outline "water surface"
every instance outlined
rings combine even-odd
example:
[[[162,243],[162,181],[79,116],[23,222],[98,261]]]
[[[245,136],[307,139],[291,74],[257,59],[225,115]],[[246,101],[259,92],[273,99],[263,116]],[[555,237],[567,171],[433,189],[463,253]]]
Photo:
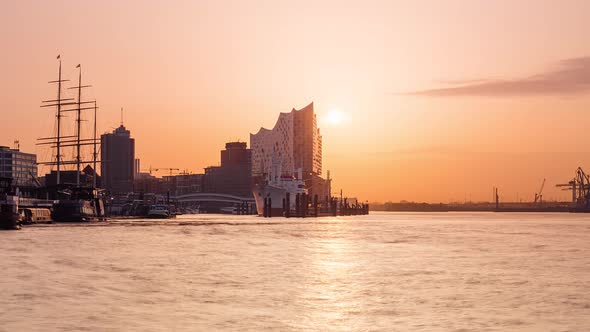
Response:
[[[248,216],[192,215],[164,221],[118,221],[107,224],[61,224],[26,227],[19,231],[0,232],[0,331],[414,331],[590,331],[590,215],[570,214],[421,213],[373,213],[367,216],[308,219],[267,219]]]

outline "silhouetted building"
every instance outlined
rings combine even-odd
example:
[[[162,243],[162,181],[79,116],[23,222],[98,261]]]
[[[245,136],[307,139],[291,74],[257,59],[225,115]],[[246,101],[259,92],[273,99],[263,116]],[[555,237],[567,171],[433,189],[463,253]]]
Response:
[[[34,177],[37,177],[37,163],[36,165],[37,158],[35,154],[26,153],[22,152],[18,149],[13,149],[4,146],[0,146],[0,177],[11,178],[13,186],[24,187],[31,187],[35,186]]]
[[[139,193],[152,193],[165,195],[169,192],[173,196],[183,195],[203,192],[204,183],[204,174],[183,174],[161,177],[163,178],[158,178],[148,173],[138,173],[134,181],[134,192]]]
[[[202,192],[204,187],[203,183],[204,179],[204,174],[180,174],[175,176],[169,177],[172,187],[171,193],[176,196]],[[168,177],[164,177],[165,179]]]
[[[204,183],[204,192],[228,194],[245,197],[249,197],[252,195],[251,188],[251,177],[252,171],[251,164],[251,150],[247,148],[247,143],[243,142],[230,142],[225,144],[226,149],[221,151],[221,166],[212,166],[205,168]]]
[[[102,187],[113,193],[127,193],[133,191],[134,168],[135,154],[134,139],[130,137],[130,132],[122,125],[110,134],[103,134],[101,137],[101,165]]]
[[[60,184],[70,186],[76,186],[77,182],[77,170],[60,170]],[[80,187],[91,187],[93,184],[93,176],[95,176],[95,173],[93,169],[90,165],[87,165],[80,174]],[[45,186],[50,187],[55,187],[57,184],[57,172],[54,170],[44,176],[44,180]],[[101,177],[97,175],[97,186],[100,187],[101,183]]]
[[[143,173],[139,172],[136,176],[134,180],[134,187],[133,191],[139,193],[158,193],[161,188],[160,182],[164,180],[156,177],[148,173]]]

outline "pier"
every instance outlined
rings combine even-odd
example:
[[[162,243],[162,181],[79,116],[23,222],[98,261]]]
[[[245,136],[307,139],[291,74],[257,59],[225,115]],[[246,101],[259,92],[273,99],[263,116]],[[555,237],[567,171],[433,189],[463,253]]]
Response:
[[[320,202],[318,195],[314,195],[313,198],[309,195],[304,193],[295,195],[294,204],[294,209],[291,203],[290,193],[286,193],[282,201],[282,209],[277,210],[272,208],[272,200],[269,196],[264,199],[264,206],[262,216],[268,218],[272,217],[301,218],[309,218],[335,216],[369,215],[369,203],[348,202],[348,198],[339,198],[334,197],[330,198],[326,197],[323,202]]]

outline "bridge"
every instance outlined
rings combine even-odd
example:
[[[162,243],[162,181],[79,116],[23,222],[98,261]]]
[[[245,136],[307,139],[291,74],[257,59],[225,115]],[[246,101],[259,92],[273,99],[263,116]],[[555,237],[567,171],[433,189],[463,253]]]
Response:
[[[194,193],[190,194],[180,195],[171,198],[175,200],[182,205],[189,205],[195,203],[215,203],[236,204],[248,203],[255,204],[255,199],[251,196],[245,197],[227,194],[215,193]]]

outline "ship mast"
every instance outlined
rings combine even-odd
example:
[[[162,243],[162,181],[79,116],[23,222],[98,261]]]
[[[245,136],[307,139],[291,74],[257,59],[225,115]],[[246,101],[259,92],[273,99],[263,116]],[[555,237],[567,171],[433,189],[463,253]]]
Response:
[[[74,110],[77,112],[76,120],[77,124],[76,139],[76,145],[75,143],[77,153],[75,162],[76,164],[76,186],[80,187],[81,158],[81,120],[81,110],[89,108],[82,108],[81,92],[83,88],[92,87],[89,85],[82,86],[82,72],[81,65],[79,64],[75,67],[79,69],[79,75],[78,86],[69,88],[72,89],[77,89],[78,94],[77,109]],[[87,101],[83,103],[88,103]]]
[[[40,107],[52,107],[56,106],[57,110],[56,114],[57,122],[57,132],[55,137],[40,138],[38,145],[49,144],[55,144],[56,152],[56,161],[54,162],[39,163],[39,164],[52,165],[56,165],[56,184],[58,187],[61,183],[61,165],[63,164],[61,160],[61,152],[62,142],[61,129],[62,107],[65,105],[69,105],[72,103],[66,101],[74,100],[71,98],[62,98],[62,83],[70,80],[62,80],[62,62],[59,54],[56,59],[59,60],[58,80],[47,82],[50,83],[58,83],[57,100],[50,100],[42,101],[43,105]]]
[[[62,99],[61,101],[62,73],[62,62],[59,54],[58,56],[59,62],[58,84],[57,105],[57,121],[56,154],[56,158],[57,178],[56,182],[59,187],[60,183],[60,161],[61,157],[60,152],[61,142],[60,138],[61,134],[61,105]]]
[[[94,141],[93,148],[93,189],[96,189],[97,183],[96,179],[97,173],[96,174],[97,154],[97,144],[96,140],[97,130],[97,108],[96,99],[94,102],[94,126],[93,143]]]
[[[62,184],[61,177],[61,167],[64,165],[76,165],[77,172],[76,179],[76,184],[79,188],[80,184],[81,163],[89,161],[82,161],[81,150],[82,145],[94,144],[94,151],[93,164],[96,169],[96,101],[82,101],[82,97],[81,88],[91,87],[88,85],[82,85],[81,65],[77,65],[76,68],[80,68],[78,84],[79,85],[68,89],[78,89],[78,100],[74,102],[74,98],[62,98],[62,82],[69,81],[62,78],[61,60],[59,54],[57,59],[60,60],[58,78],[59,79],[48,83],[58,83],[58,93],[57,100],[51,100],[43,101],[42,107],[50,107],[57,106],[57,135],[54,137],[39,138],[37,145],[51,145],[51,148],[56,148],[57,154],[56,161],[40,162],[37,164],[44,165],[57,165],[57,172],[56,183],[58,186]],[[81,134],[82,110],[89,110],[94,109],[95,113],[94,138],[90,139],[82,139]],[[64,112],[76,112],[77,131],[75,135],[62,136],[61,120]],[[69,146],[76,147],[76,156],[74,161],[61,159],[61,148]],[[84,104],[94,103],[94,107],[82,107]],[[64,108],[66,106],[76,107],[74,108]]]
[[[77,66],[80,70],[79,71],[78,94],[78,101],[77,118],[76,123],[77,121],[77,147],[76,164],[77,168],[76,179],[76,184],[79,188],[80,184],[80,163],[81,159],[80,152],[81,148],[80,144],[81,128],[81,87],[82,89],[81,82],[81,76],[82,70],[80,64]]]

